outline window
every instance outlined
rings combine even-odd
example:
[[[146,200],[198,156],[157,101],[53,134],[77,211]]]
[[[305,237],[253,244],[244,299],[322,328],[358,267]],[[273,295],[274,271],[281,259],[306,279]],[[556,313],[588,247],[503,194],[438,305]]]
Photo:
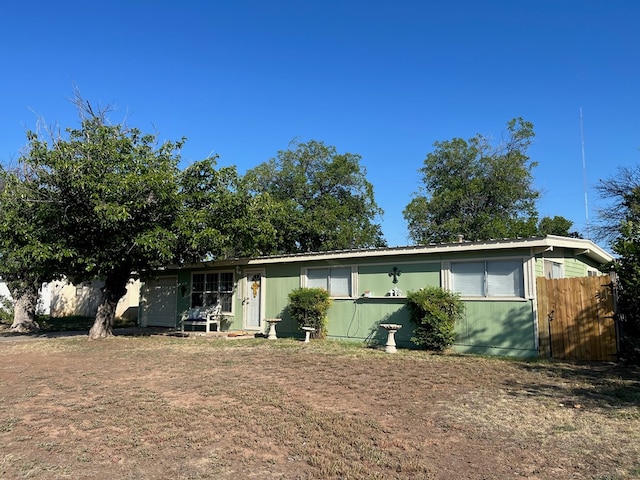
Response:
[[[340,267],[338,268],[320,268],[308,269],[306,273],[307,280],[305,285],[310,288],[323,288],[329,292],[331,296],[338,297],[351,296],[351,267]]]
[[[557,279],[564,278],[563,264],[561,263],[549,260],[544,260],[544,274],[545,278],[550,279]]]
[[[465,262],[456,262],[451,264],[452,289],[464,296],[491,297],[524,297],[524,284],[523,265],[521,260],[497,260],[495,261]]]
[[[192,278],[191,307],[208,307],[216,305],[218,301],[221,303],[223,312],[232,312],[233,282],[233,272],[221,272],[219,273],[205,273],[193,274]]]

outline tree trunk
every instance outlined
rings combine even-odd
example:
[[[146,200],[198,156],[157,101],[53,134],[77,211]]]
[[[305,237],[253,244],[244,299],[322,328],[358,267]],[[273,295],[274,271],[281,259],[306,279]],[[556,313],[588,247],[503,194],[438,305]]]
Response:
[[[115,316],[116,308],[119,301],[126,293],[126,286],[129,280],[130,272],[119,272],[111,275],[106,278],[102,293],[101,301],[97,310],[95,321],[89,333],[89,339],[107,338],[113,335],[113,327]]]
[[[30,285],[19,291],[11,292],[14,299],[17,298],[14,302],[14,319],[10,329],[13,332],[25,333],[37,331],[40,328],[36,320],[36,311],[38,296],[38,288],[34,285]]]

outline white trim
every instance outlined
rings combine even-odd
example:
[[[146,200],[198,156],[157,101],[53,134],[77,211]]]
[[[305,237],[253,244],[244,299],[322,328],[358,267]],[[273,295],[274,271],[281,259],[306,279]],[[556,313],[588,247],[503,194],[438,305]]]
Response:
[[[354,298],[358,297],[359,287],[359,280],[358,282],[359,277],[358,266],[352,264],[351,269],[351,289],[350,296],[347,298]]]
[[[560,264],[564,264],[566,259],[565,257],[556,257],[542,256],[541,255],[540,260],[552,262]]]
[[[542,273],[545,278],[566,278],[566,273],[565,258],[541,257],[542,263]],[[557,277],[547,277],[546,272],[547,268],[546,267],[547,263],[560,265],[561,271],[561,276]],[[551,270],[553,273],[553,266],[551,266]]]
[[[530,299],[522,297],[510,296],[490,296],[486,297],[476,296],[462,296],[461,294],[460,298],[461,300],[470,302],[474,301],[481,302],[518,302],[522,303],[531,301]],[[397,297],[391,297],[394,298],[399,298]]]
[[[350,289],[349,295],[332,295],[330,292],[330,298],[337,299],[352,299],[357,298],[358,286],[358,265],[317,265],[319,266],[301,267],[300,272],[300,285],[302,288],[306,288],[308,284],[308,270],[325,269],[329,270],[334,269],[344,269],[351,268]]]
[[[525,290],[524,293],[526,299],[535,300],[536,298],[536,277],[535,273],[536,269],[536,261],[535,257],[530,257],[527,259],[525,259],[523,267],[524,269],[524,276],[525,282],[524,286]]]
[[[579,254],[584,254],[601,263],[606,263],[613,260],[612,256],[590,240],[549,235],[544,237],[536,237],[524,239],[507,239],[418,246],[396,247],[390,247],[378,249],[364,249],[284,255],[257,258],[248,260],[249,265],[280,263],[290,263],[314,260],[333,260],[345,258],[362,258],[395,255],[399,256],[421,254],[464,253],[483,251],[492,251],[519,248],[538,248],[551,249],[558,247],[577,250]]]
[[[535,257],[532,257],[529,261],[531,264],[531,281],[532,279],[531,288],[531,297],[532,311],[534,332],[533,332],[535,348],[538,353],[539,351],[539,341],[540,337],[539,324],[539,315],[537,305],[537,283],[535,275]]]
[[[234,270],[228,269],[221,270],[219,269],[212,269],[210,270],[195,270],[190,272],[190,280],[189,301],[188,303],[190,309],[191,307],[192,296],[194,292],[193,287],[194,282],[193,279],[194,275],[205,274],[203,275],[210,274],[232,273],[232,288],[231,292],[225,292],[215,291],[215,293],[220,294],[231,294],[231,311],[224,311],[221,313],[234,316],[235,310],[234,292],[233,289],[236,284],[236,274]],[[208,291],[204,289],[203,294]],[[206,284],[206,275],[205,277],[205,286]]]
[[[248,307],[246,307],[247,303],[243,301],[242,316],[242,326],[243,330],[254,331],[260,331],[264,330],[264,324],[263,319],[265,318],[266,298],[265,292],[266,290],[266,282],[265,269],[255,268],[257,269],[246,269],[243,273],[243,289],[246,294],[249,295],[250,289],[246,279],[251,275],[260,274],[260,295],[259,299],[260,305],[258,323],[257,327],[254,326],[248,327],[247,323]]]
[[[547,251],[551,251],[556,247],[566,248],[571,250],[575,250],[574,254],[582,254],[586,255],[597,263],[605,264],[613,261],[613,257],[608,253],[590,240],[548,235],[543,237],[538,237],[454,243],[449,243],[413,246],[376,248],[372,249],[360,249],[280,255],[252,258],[239,258],[224,260],[219,260],[183,265],[170,265],[158,270],[224,267],[233,268],[259,267],[268,264],[278,264],[297,263],[311,261],[368,258],[391,256],[405,256],[418,254],[429,255],[451,253],[471,253],[481,251],[498,251],[508,249],[525,248],[536,249],[531,252],[537,254]]]
[[[451,284],[452,286],[451,277],[451,262],[447,260],[441,262],[441,266],[440,281],[441,286],[444,290],[451,291]]]
[[[408,265],[414,265],[421,264],[419,265],[436,264],[441,264],[442,260],[424,259],[418,260],[409,260],[399,261],[375,262],[359,263],[355,266],[360,267],[370,267],[385,266]]]

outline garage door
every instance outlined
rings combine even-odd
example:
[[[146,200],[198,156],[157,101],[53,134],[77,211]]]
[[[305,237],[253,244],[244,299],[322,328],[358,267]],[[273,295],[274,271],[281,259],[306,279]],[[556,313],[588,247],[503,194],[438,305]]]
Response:
[[[163,277],[161,278],[148,280],[145,284],[142,291],[142,306],[141,325],[146,326],[176,327],[177,319],[177,288],[177,277]]]

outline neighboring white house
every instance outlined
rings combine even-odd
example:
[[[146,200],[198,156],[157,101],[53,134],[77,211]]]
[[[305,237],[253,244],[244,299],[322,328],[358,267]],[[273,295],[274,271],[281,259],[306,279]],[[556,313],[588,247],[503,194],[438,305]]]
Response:
[[[51,293],[50,284],[44,283],[39,292],[37,308],[37,313],[47,315],[50,313]],[[5,301],[13,302],[13,300],[6,283],[0,279],[0,308],[4,309],[6,308]]]
[[[39,294],[37,313],[57,317],[75,315],[79,315],[91,317],[96,314],[100,299],[100,289],[105,285],[103,281],[96,280],[76,285],[62,280],[43,284]],[[118,304],[115,316],[130,319],[137,319],[139,302],[140,282],[132,279],[127,286],[127,292]],[[0,280],[0,296],[11,300],[11,295],[5,283]]]

